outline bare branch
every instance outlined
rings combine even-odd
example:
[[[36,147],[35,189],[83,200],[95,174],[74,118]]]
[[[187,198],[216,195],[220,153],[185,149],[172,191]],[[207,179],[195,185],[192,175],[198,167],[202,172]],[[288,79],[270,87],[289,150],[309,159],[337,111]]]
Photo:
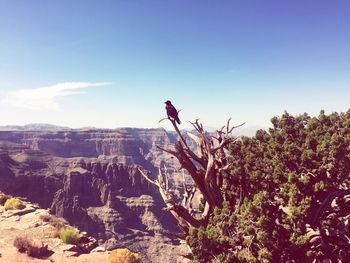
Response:
[[[231,118],[230,117],[227,121],[226,128],[226,134],[228,135],[229,134],[229,130]]]
[[[156,145],[157,148],[172,155],[176,157],[177,155],[178,154],[174,151],[167,149],[160,147],[162,146]]]
[[[223,139],[219,145],[220,146],[218,146],[211,150],[212,153],[214,153],[220,149],[221,149],[225,148],[228,144],[232,143],[238,139],[236,138],[226,138],[224,139]]]
[[[170,118],[166,117],[162,119],[157,122],[159,123]]]
[[[171,213],[177,220],[181,229],[186,232],[188,232],[189,228],[189,224],[195,227],[200,227],[198,226],[202,225],[201,220],[199,220],[193,217],[189,211],[184,207],[175,203],[165,186],[167,184],[162,181],[163,173],[162,175],[161,169],[159,169],[159,173],[158,180],[155,181],[150,179],[139,167],[138,170],[145,179],[152,184],[158,187],[160,194],[166,205],[166,210],[169,210]],[[167,176],[166,174],[165,177]]]
[[[162,119],[157,122],[159,123],[167,119],[169,119],[171,121],[173,120],[169,117],[166,117]],[[178,113],[182,110],[180,109],[181,110],[177,110],[177,114]]]
[[[156,187],[160,187],[160,184],[156,181],[151,180],[139,167],[138,170],[145,179],[152,184],[158,186]]]
[[[167,168],[164,164],[164,169],[165,183],[165,189],[168,190],[169,188],[169,184],[168,177]],[[160,172],[161,174],[161,171]]]
[[[189,226],[199,227],[200,226],[206,226],[210,216],[213,212],[215,207],[222,207],[223,201],[226,195],[222,192],[223,180],[223,173],[231,167],[227,163],[225,148],[231,143],[235,142],[236,138],[231,136],[232,130],[245,124],[243,123],[237,126],[230,127],[231,118],[227,120],[227,124],[221,127],[217,132],[216,136],[212,136],[205,131],[202,124],[197,118],[194,122],[190,122],[198,134],[198,136],[188,132],[188,136],[194,140],[197,144],[199,153],[195,153],[188,145],[177,125],[175,120],[168,118],[171,122],[180,139],[175,145],[173,149],[165,149],[159,146],[157,148],[172,155],[177,158],[182,168],[186,169],[194,182],[194,185],[187,185],[185,181],[184,171],[182,175],[182,181],[184,192],[184,198],[181,205],[176,203],[169,191],[168,176],[168,172],[165,166],[164,170],[165,175],[160,168],[158,180],[151,182],[158,187],[161,195],[166,204],[166,209],[172,213],[179,223],[179,225],[186,233],[189,229]],[[205,208],[200,219],[195,218],[193,215],[192,203],[197,187],[205,201]]]
[[[242,123],[236,126],[234,126],[228,131],[228,135],[230,132],[231,134],[233,130],[242,126],[245,125],[245,122]]]

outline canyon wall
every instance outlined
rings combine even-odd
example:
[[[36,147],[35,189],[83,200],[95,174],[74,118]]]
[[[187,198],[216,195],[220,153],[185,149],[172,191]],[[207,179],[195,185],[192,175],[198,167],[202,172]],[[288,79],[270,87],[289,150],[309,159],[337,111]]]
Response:
[[[117,130],[56,131],[0,131],[0,190],[9,194],[20,195],[40,204],[43,208],[50,208],[53,214],[64,217],[72,224],[94,236],[109,249],[126,246],[141,253],[146,262],[157,262],[157,256],[166,246],[169,253],[168,262],[174,262],[178,241],[161,235],[164,230],[177,231],[176,222],[167,211],[163,211],[164,204],[159,195],[158,190],[140,175],[137,168],[142,166],[151,172],[155,179],[157,168],[163,162],[174,162],[171,158],[156,148],[156,144],[165,147],[175,142],[175,136],[162,129],[119,129]]]

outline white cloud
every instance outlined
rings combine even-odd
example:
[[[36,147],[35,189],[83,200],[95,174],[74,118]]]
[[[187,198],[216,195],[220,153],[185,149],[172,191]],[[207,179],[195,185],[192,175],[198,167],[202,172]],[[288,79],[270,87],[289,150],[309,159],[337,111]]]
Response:
[[[67,82],[65,83],[60,83],[50,86],[46,87],[42,87],[34,89],[25,89],[14,91],[8,92],[5,97],[4,102],[14,107],[18,107],[30,109],[35,110],[55,110],[59,109],[59,105],[55,100],[57,97],[61,97],[79,94],[85,93],[84,89],[91,87],[97,87],[109,85],[112,83],[106,82],[93,83],[87,82]]]

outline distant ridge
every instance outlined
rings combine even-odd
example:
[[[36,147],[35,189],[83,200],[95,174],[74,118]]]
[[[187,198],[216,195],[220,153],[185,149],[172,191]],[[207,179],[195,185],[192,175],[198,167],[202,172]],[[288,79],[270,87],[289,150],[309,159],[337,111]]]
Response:
[[[0,130],[5,131],[50,131],[67,130],[71,130],[71,128],[67,127],[44,123],[34,123],[30,124],[27,124],[22,126],[20,125],[12,125],[0,126]]]
[[[33,124],[19,125],[10,125],[0,126],[0,131],[87,131],[96,130],[101,131],[106,130],[104,131],[110,130],[108,131],[117,130],[127,130],[131,131],[136,129],[137,130],[142,129],[140,130],[147,129],[151,130],[156,129],[163,129],[161,128],[133,128],[129,127],[109,128],[99,128],[91,126],[91,127],[72,128],[65,126],[60,126],[52,124],[42,123],[31,123]],[[267,128],[262,126],[247,126],[243,125],[245,126],[240,127],[235,130],[234,135],[239,136],[254,136],[257,130],[262,129],[267,130]],[[207,126],[203,126],[205,130],[210,133],[216,132],[218,128]],[[184,131],[193,131],[193,129],[184,129]],[[166,132],[172,133],[172,130]]]

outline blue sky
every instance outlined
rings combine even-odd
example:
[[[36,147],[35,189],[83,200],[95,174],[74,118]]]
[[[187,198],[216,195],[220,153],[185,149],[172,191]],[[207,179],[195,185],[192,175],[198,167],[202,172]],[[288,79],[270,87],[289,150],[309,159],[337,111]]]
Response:
[[[350,97],[350,1],[297,1],[205,1],[124,0],[120,1],[30,1],[0,0],[0,125],[42,122],[76,127],[91,126],[112,128],[129,126],[134,127],[169,127],[167,123],[157,121],[166,116],[163,102],[170,98],[179,109],[184,128],[189,126],[188,121],[200,118],[206,126],[221,126],[230,116],[235,123],[247,122],[247,126],[268,126],[271,117],[282,114],[284,109],[293,114],[307,112],[313,116],[323,109],[327,112],[348,110]]]

